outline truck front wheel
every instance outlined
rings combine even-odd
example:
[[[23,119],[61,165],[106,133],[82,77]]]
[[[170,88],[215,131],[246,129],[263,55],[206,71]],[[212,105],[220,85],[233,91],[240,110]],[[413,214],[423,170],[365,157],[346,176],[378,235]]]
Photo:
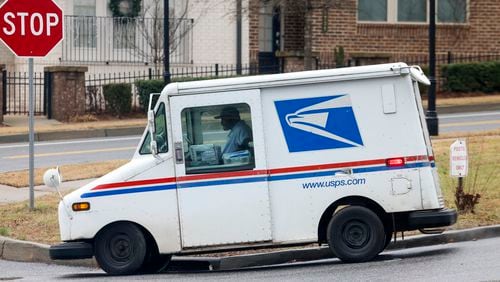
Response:
[[[146,240],[144,235],[140,229],[135,224],[121,222],[110,225],[97,234],[95,242],[95,257],[100,267],[109,274],[116,275],[124,275],[136,273],[142,266],[146,257]]]
[[[383,224],[378,216],[374,212],[367,208],[360,206],[349,206],[334,214],[328,226],[327,235],[329,246],[333,253],[340,259],[345,262],[362,262],[371,260],[380,253],[384,246],[386,238]]]

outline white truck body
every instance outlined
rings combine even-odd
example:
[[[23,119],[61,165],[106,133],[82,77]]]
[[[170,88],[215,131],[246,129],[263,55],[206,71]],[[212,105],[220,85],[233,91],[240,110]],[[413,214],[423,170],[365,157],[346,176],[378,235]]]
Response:
[[[394,226],[399,230],[444,226],[454,223],[457,214],[448,214],[442,220],[419,223],[411,222],[412,212],[442,211],[444,206],[417,82],[427,80],[421,72],[402,63],[371,66],[170,84],[163,90],[154,109],[156,116],[155,135],[159,153],[151,155],[149,147],[150,130],[146,130],[132,160],[120,168],[67,195],[59,207],[61,240],[72,242],[94,242],[100,231],[115,222],[127,222],[138,226],[153,238],[160,254],[174,254],[242,247],[327,242],[330,219],[340,206],[361,205],[373,210],[381,218],[389,240]],[[228,105],[239,109],[243,120],[251,127],[253,137],[249,146],[250,159],[233,163],[221,162],[219,152],[227,132],[215,126],[213,116]],[[88,211],[73,211],[71,205],[80,202],[90,203]],[[164,111],[165,127],[160,123]],[[195,150],[205,150],[196,155]]]

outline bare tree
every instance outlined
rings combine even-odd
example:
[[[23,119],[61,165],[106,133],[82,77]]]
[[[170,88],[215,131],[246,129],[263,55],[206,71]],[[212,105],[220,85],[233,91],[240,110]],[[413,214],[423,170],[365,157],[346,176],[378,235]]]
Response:
[[[126,25],[129,25],[123,29],[128,33],[134,36],[120,36],[126,40],[130,50],[139,56],[154,64],[157,70],[162,64],[164,56],[163,51],[163,37],[164,29],[163,0],[149,0],[144,3],[142,11],[137,18],[129,19]],[[184,0],[181,4],[177,4],[170,12],[169,18],[170,24],[169,37],[170,35],[170,55],[175,54],[185,38],[189,35],[194,25],[194,20],[187,17],[190,4],[190,0]],[[133,32],[129,32],[131,28],[139,34]],[[136,40],[136,37],[142,38],[144,40]]]

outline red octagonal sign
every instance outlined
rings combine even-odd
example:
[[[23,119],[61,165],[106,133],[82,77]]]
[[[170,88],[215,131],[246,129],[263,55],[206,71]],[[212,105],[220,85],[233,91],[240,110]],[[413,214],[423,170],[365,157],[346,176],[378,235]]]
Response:
[[[17,56],[24,57],[42,57],[47,55],[63,38],[63,13],[59,6],[51,0],[6,0],[0,7],[0,38]]]

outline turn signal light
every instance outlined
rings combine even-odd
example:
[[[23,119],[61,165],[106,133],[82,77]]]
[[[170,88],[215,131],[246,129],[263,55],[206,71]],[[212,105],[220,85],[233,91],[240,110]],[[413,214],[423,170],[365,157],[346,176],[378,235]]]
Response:
[[[80,202],[78,203],[74,203],[72,206],[72,210],[76,212],[79,211],[86,211],[90,209],[90,203],[86,202]]]
[[[389,167],[400,167],[405,165],[405,159],[403,158],[391,158],[386,160],[386,165]]]

